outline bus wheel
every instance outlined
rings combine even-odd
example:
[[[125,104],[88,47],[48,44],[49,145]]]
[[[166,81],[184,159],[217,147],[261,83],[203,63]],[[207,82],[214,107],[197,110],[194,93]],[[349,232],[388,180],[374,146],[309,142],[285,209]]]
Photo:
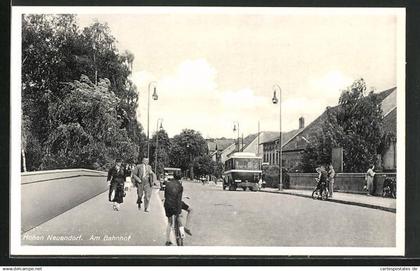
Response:
[[[246,191],[247,189],[247,187],[243,187],[243,190]]]
[[[226,187],[223,183],[223,190],[226,190]]]

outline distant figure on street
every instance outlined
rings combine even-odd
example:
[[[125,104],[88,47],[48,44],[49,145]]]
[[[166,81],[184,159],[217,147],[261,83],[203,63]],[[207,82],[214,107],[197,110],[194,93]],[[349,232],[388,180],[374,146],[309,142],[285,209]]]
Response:
[[[366,174],[365,180],[366,178],[366,183],[367,195],[373,195],[373,182],[375,174],[374,170],[375,166],[373,165],[371,165]]]
[[[137,201],[138,209],[141,210],[142,199],[144,193],[144,204],[145,202],[144,211],[149,213],[149,207],[154,179],[154,174],[150,165],[149,164],[149,158],[143,158],[142,163],[136,166],[133,172],[132,176],[134,180],[134,184],[137,188],[137,192],[138,196]]]
[[[335,178],[335,171],[332,164],[329,165],[328,173],[329,189],[329,197],[333,197],[334,184]]]
[[[109,195],[109,201],[114,203],[113,204],[113,209],[118,212],[120,205],[120,203],[123,203],[123,199],[125,195],[124,189],[125,175],[125,171],[123,167],[122,168],[122,163],[121,159],[116,159],[116,163],[108,172],[108,174],[107,181],[110,182]]]

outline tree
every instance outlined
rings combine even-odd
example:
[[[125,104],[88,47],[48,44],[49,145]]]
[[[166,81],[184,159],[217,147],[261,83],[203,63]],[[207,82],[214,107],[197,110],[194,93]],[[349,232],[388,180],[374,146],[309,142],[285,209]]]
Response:
[[[171,147],[171,143],[167,133],[166,131],[162,129],[155,133],[151,139],[150,144],[150,163],[153,169],[156,167],[157,174],[162,174],[163,172],[164,167],[170,166],[169,165],[169,155]],[[155,156],[157,152],[157,167],[155,164]],[[158,136],[158,141],[157,150],[156,147],[156,139]]]
[[[213,165],[213,169],[212,174],[213,175],[218,178],[221,178],[223,173],[224,168],[224,164],[221,162],[212,161]]]
[[[118,120],[116,107],[118,104],[119,100],[113,92],[108,91],[110,83],[108,79],[100,79],[97,86],[89,80],[88,76],[82,76],[80,81],[75,80],[74,82],[66,84],[63,88],[67,95],[62,99],[53,100],[49,106],[49,120],[51,128],[51,132],[46,140],[46,154],[42,160],[41,168],[73,168],[78,167],[96,169],[102,169],[107,167],[117,158],[132,161],[138,156],[138,149],[135,143],[129,138],[125,129],[120,129],[120,121]]]
[[[193,162],[195,158],[207,154],[208,150],[207,144],[205,140],[200,133],[194,130],[190,129],[184,129],[179,135],[175,135],[172,140],[170,153],[169,157],[170,157],[171,166],[178,167],[185,171],[188,169],[190,169],[191,178],[193,178]]]
[[[316,166],[327,163],[331,161],[331,152],[333,147],[343,147],[344,167],[344,172],[364,172],[370,165],[377,163],[377,155],[380,151],[381,143],[383,139],[382,116],[381,106],[377,96],[371,90],[366,96],[366,85],[363,79],[357,80],[341,94],[339,101],[339,106],[332,108],[328,108],[326,112],[326,118],[321,127],[321,133],[318,133],[316,139],[311,139],[313,143],[309,145],[304,154],[302,159],[304,171],[313,171]]]
[[[36,170],[40,168],[43,157],[47,155],[49,146],[47,141],[57,128],[51,120],[57,120],[57,116],[49,116],[54,113],[49,109],[61,101],[68,99],[68,84],[78,80],[83,75],[97,86],[104,80],[108,80],[106,90],[118,98],[115,107],[119,127],[125,129],[130,143],[136,143],[143,150],[145,143],[145,137],[142,126],[137,122],[136,113],[138,102],[138,95],[135,87],[129,77],[132,71],[132,64],[135,56],[129,52],[119,53],[115,46],[116,42],[107,25],[96,22],[90,26],[81,30],[77,24],[75,15],[68,14],[66,15],[22,15],[22,114],[27,120],[21,131],[25,135],[22,154],[25,158],[28,170]],[[52,168],[54,164],[48,163],[48,169]],[[43,169],[47,164],[43,163]]]
[[[199,176],[209,175],[213,173],[214,169],[214,164],[210,156],[208,155],[203,155],[195,158],[193,164],[194,170],[194,174],[198,175]]]

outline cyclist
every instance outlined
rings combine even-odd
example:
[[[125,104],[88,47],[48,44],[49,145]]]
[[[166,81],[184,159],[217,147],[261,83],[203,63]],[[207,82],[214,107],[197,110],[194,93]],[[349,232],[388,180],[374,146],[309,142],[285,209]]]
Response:
[[[324,189],[327,190],[327,194],[328,192],[327,183],[328,179],[328,175],[327,171],[326,171],[324,166],[323,165],[316,169],[316,170],[319,175],[318,176],[318,181],[316,189],[318,189],[321,196]]]
[[[165,188],[164,199],[164,207],[166,216],[168,219],[168,223],[166,231],[166,241],[165,245],[168,246],[172,244],[170,240],[170,235],[172,227],[172,216],[181,214],[182,207],[182,198],[183,188],[180,182],[180,176],[178,172],[175,172],[172,180],[168,181]],[[180,228],[181,234],[183,229]]]

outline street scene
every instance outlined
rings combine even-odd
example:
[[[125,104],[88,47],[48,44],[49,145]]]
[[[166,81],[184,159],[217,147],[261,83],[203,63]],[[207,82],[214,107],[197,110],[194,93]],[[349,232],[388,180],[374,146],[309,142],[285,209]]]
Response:
[[[387,211],[379,211],[374,208],[359,207],[350,203],[346,204],[312,200],[313,199],[284,194],[244,192],[223,191],[221,185],[209,184],[203,185],[198,182],[190,182],[184,181],[184,194],[189,197],[186,201],[193,209],[191,228],[193,236],[185,236],[185,245],[196,246],[328,246],[336,247],[341,246],[358,247],[363,246],[380,247],[393,246],[395,242],[395,214]],[[129,203],[119,212],[113,212],[109,205],[102,204],[106,199],[106,192],[23,234],[22,239],[26,245],[117,245],[146,246],[161,245],[165,243],[165,228],[166,222],[164,209],[160,201],[164,193],[154,189],[151,200],[151,213],[139,212],[131,202],[135,201],[136,194],[134,190],[129,192],[126,199]],[[319,219],[327,222],[320,231]],[[101,227],[92,228],[92,221],[99,223]],[[73,235],[73,240],[58,240]]]
[[[128,14],[108,13],[22,14],[21,105],[20,184],[19,193],[21,247],[56,246],[179,246],[369,248],[395,248],[400,242],[398,218],[402,212],[397,207],[405,181],[397,172],[401,157],[398,116],[404,91],[399,84],[396,44],[400,45],[397,33],[398,11],[384,8],[373,15],[356,10],[314,10],[306,14],[298,10],[270,9],[226,9],[222,12],[203,8],[193,12],[176,8],[160,9],[139,9]],[[137,253],[147,254],[146,247]]]

